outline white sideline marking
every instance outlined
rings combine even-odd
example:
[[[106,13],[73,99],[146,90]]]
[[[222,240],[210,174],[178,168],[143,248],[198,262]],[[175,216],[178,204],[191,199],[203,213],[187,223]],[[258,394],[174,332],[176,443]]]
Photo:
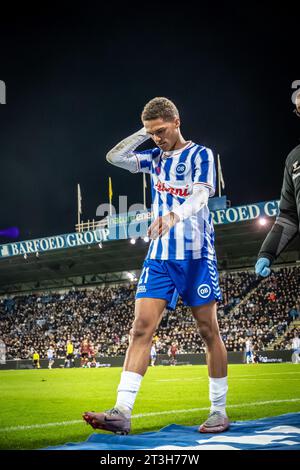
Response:
[[[273,372],[267,373],[268,372],[264,373],[258,374],[259,378],[261,376],[278,375],[288,375],[292,374],[292,375],[300,373],[300,371],[294,370],[296,371],[284,372],[280,373],[276,372],[272,373]],[[244,375],[237,375],[231,378],[240,377],[253,377],[253,374],[248,375],[244,374],[246,375],[242,374]]]
[[[254,381],[261,380],[265,380],[269,381],[274,379],[270,378],[264,377],[254,377],[252,376],[251,378],[235,377],[230,379],[230,380],[234,379],[241,380],[245,380],[249,381],[254,380]],[[291,381],[300,381],[300,378],[286,378],[286,380]]]
[[[291,371],[293,372],[271,373],[262,373],[255,377],[252,375],[245,374],[241,375],[237,375],[232,377],[229,375],[229,380],[233,380],[241,378],[251,378],[254,380],[260,379],[271,380],[264,377],[266,376],[277,375],[281,375],[292,374],[292,375],[296,374],[300,374],[300,371]],[[208,377],[196,377],[194,378],[187,378],[181,379],[183,378],[164,379],[160,379],[156,380],[158,382],[173,382],[180,381],[184,382],[189,381],[194,381],[208,379]],[[293,379],[294,380],[300,380],[298,379]],[[292,380],[292,379],[288,379],[288,380]]]
[[[194,378],[187,378],[181,379],[183,378],[166,379],[157,379],[156,382],[170,382],[183,381],[181,382],[192,381],[203,380],[209,377],[196,377]]]
[[[83,420],[73,420],[71,421],[66,421],[50,423],[8,427],[4,428],[0,428],[0,432],[7,432],[25,430],[39,429],[51,427],[70,425],[79,424],[84,424]],[[171,410],[139,414],[133,415],[131,419],[135,419],[153,416],[173,414],[177,414],[188,413],[193,412],[206,411],[210,409],[208,406],[203,408],[196,408],[180,410]],[[265,405],[270,404],[300,402],[300,398],[295,398],[291,399],[274,400],[266,401],[262,401],[246,403],[238,404],[227,405],[226,409],[227,408],[235,408],[252,406]]]

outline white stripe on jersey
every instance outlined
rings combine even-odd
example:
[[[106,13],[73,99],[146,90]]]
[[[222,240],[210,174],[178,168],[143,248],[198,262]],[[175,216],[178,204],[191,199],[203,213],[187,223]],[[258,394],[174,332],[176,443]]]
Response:
[[[166,234],[162,237],[161,238],[162,248],[161,259],[168,259],[169,257],[169,238],[168,234]]]
[[[200,151],[197,155],[195,160],[196,168],[197,166],[195,177],[195,183],[197,183],[201,177],[201,165],[202,159],[201,155],[204,153],[207,153],[209,160],[210,158],[213,162],[214,160],[213,154],[211,150],[211,149],[206,148],[202,147]],[[201,181],[201,183],[209,187],[210,189],[210,196],[211,198],[214,194],[214,190],[215,192],[214,185],[211,184],[214,178],[213,172],[214,174],[214,165],[209,165],[208,168],[207,181]]]
[[[184,222],[182,221],[180,222],[178,222],[175,226],[175,235],[174,237],[176,241],[176,259],[184,259]]]
[[[202,184],[209,188],[210,196],[214,195],[215,187],[215,170],[213,154],[211,150],[203,146],[190,142],[187,146],[176,151],[163,153],[158,148],[135,154],[139,159],[139,169],[151,173],[151,180],[153,199],[152,207],[155,219],[159,215],[164,215],[170,212],[173,208],[178,207],[193,193],[193,184]],[[153,259],[196,259],[204,257],[212,260],[216,259],[215,250],[213,244],[213,234],[214,230],[208,207],[204,206],[197,214],[177,223],[169,233],[162,237],[151,241],[147,257]]]
[[[193,222],[192,229],[192,234],[193,238],[192,243],[193,259],[197,258],[200,254],[203,241],[203,225],[204,221],[198,218],[198,223],[201,227],[200,231],[197,230],[197,228]]]

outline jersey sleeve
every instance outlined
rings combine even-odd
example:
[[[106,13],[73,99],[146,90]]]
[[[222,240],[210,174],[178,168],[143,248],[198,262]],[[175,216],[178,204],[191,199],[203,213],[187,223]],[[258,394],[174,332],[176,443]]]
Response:
[[[276,259],[287,246],[296,236],[298,232],[298,224],[299,224],[297,212],[297,208],[292,178],[287,164],[286,162],[279,206],[279,214],[275,221],[275,222],[263,243],[259,252],[258,258],[264,257],[269,259],[272,264]]]
[[[151,150],[147,150],[139,152],[132,152],[132,156],[130,158],[134,160],[135,162],[135,169],[131,170],[132,173],[151,173],[151,169],[153,156],[153,153],[152,148]]]
[[[297,226],[298,224],[298,219],[296,202],[293,183],[292,179],[292,175],[291,175],[287,164],[286,162],[284,173],[283,183],[281,193],[279,208],[279,218],[286,218]]]
[[[202,147],[196,156],[194,162],[193,161],[192,176],[193,184],[201,184],[205,186],[209,189],[209,197],[211,197],[215,194],[216,180],[216,173],[213,153],[210,148]]]

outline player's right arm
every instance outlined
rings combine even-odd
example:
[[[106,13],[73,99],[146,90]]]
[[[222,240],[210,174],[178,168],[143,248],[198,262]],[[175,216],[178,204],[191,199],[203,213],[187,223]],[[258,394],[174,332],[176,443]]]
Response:
[[[288,164],[289,158],[288,156],[285,167],[283,182],[279,207],[279,214],[274,224],[263,243],[258,256],[258,260],[255,267],[256,273],[264,277],[268,276],[270,273],[270,266],[297,234],[299,222],[298,218],[296,202],[292,177]]]
[[[134,152],[136,148],[150,138],[146,131],[144,127],[143,128],[126,138],[119,143],[112,149],[108,152],[106,156],[106,160],[110,163],[121,168],[128,170],[133,173],[142,172],[150,172],[151,170],[152,155],[151,151],[142,152],[138,153]]]

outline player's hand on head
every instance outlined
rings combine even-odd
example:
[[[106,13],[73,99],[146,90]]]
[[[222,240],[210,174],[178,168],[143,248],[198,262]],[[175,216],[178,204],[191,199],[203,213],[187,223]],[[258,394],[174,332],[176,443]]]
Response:
[[[140,132],[141,135],[145,135],[144,136],[149,138],[150,140],[151,136],[147,131],[145,127],[142,127],[139,132]]]
[[[260,257],[256,263],[255,268],[255,270],[256,274],[260,276],[265,277],[269,276],[271,272],[270,265],[271,264],[269,259],[264,257],[261,258]]]

